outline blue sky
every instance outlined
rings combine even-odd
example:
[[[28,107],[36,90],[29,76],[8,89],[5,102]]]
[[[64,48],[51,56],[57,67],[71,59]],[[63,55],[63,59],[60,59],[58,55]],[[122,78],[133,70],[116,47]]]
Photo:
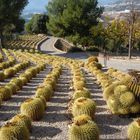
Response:
[[[47,6],[48,0],[29,0],[29,3],[25,9],[25,11],[30,10],[39,10],[44,11],[45,9],[46,4]],[[106,4],[111,2],[112,1],[116,1],[114,0],[99,0],[99,3],[103,3],[101,4],[105,3]]]

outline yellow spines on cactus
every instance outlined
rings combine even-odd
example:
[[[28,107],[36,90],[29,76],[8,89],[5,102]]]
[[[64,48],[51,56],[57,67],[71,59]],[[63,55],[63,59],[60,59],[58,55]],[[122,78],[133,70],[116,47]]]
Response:
[[[95,109],[96,111],[96,105],[94,101],[88,98],[82,97],[81,97],[76,100],[75,101],[73,105],[72,106],[72,113],[74,117],[84,114],[88,115],[94,119]]]
[[[135,102],[135,98],[132,92],[127,92],[123,93],[122,96],[121,94],[119,99],[121,104],[125,107],[129,107]]]
[[[43,85],[38,87],[35,95],[37,96],[41,96],[45,97],[46,101],[48,101],[53,94],[53,88],[52,90],[51,86],[47,85],[49,86],[45,85],[47,86]]]
[[[5,87],[10,89],[12,92],[12,94],[16,94],[18,89],[15,83],[9,83],[5,85]]]
[[[112,94],[114,95],[109,96],[108,100],[107,101],[108,108],[110,109],[113,114],[119,114],[118,108],[119,109],[120,108],[120,104],[119,100],[116,95]]]
[[[114,94],[117,96],[119,96],[128,91],[128,87],[124,85],[119,85],[115,87],[114,90]]]
[[[12,68],[7,68],[9,69],[5,69],[4,72],[5,77],[8,78],[14,76],[15,72],[16,73],[14,69]]]
[[[131,140],[140,140],[140,119],[136,119],[138,120],[134,120],[128,127],[128,132],[127,130],[128,135],[128,139]]]
[[[134,93],[135,97],[139,99],[140,101],[140,85],[139,85],[132,81],[130,81],[127,85],[132,92]]]
[[[46,100],[44,96],[39,95],[35,95],[35,98],[37,98],[41,100],[44,106],[44,111],[46,109],[47,105],[46,104]]]
[[[99,140],[99,129],[97,125],[91,120],[90,116],[84,114],[79,116],[75,118],[74,117],[74,122],[70,125],[68,133],[68,139],[71,140]]]
[[[116,87],[117,86],[121,84],[121,82],[117,81],[111,84],[111,85],[104,89],[103,96],[105,100],[108,100],[109,97],[114,94],[114,90]]]
[[[9,121],[11,122],[15,122],[19,125],[25,125],[30,132],[31,130],[31,120],[28,116],[21,114],[19,114],[15,116]]]
[[[23,84],[22,80],[18,78],[13,78],[10,82],[10,83],[14,83],[20,90],[22,88]]]
[[[12,93],[11,89],[10,89],[5,86],[6,87],[2,86],[0,88],[0,98],[4,101],[9,100],[11,98],[12,94]]]
[[[29,132],[25,125],[20,125],[16,122],[8,122],[8,123],[0,128],[0,139],[3,140],[29,140]]]
[[[88,89],[84,88],[81,90],[79,90],[75,91],[72,97],[73,100],[75,100],[81,97],[91,98],[91,95]]]
[[[44,106],[41,100],[36,98],[37,99],[28,99],[22,103],[20,108],[21,114],[25,115],[29,117],[33,120],[39,120],[43,117],[44,111]]]
[[[0,80],[1,82],[4,81],[5,77],[5,74],[2,72],[0,72]]]

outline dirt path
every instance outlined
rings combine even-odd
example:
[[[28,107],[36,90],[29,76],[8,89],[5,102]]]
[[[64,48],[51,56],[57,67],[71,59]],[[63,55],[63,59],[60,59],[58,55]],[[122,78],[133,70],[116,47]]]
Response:
[[[127,126],[131,121],[132,123],[132,119],[126,118],[120,118],[119,116],[113,115],[111,114],[107,108],[106,102],[104,100],[102,95],[102,91],[99,86],[95,83],[96,81],[95,77],[94,77],[89,73],[86,72],[85,75],[86,80],[87,84],[87,88],[91,91],[93,100],[96,102],[97,107],[95,117],[95,121],[99,127],[100,131],[100,140],[126,140],[127,138],[127,134],[126,129],[127,131]]]
[[[44,78],[45,78],[46,74],[49,73],[50,69],[50,68],[48,65],[47,68],[43,71],[42,71],[34,78],[32,78],[32,81],[31,79],[29,84],[28,82],[26,86],[23,86],[22,90],[18,91],[16,95],[12,95],[12,98],[11,99],[7,101],[3,101],[3,102],[0,109],[0,126],[2,126],[4,122],[10,119],[20,111],[20,104],[28,98],[29,98],[35,94],[36,87],[41,83],[42,83]]]
[[[67,140],[68,127],[69,119],[67,111],[67,107],[69,99],[70,89],[69,91],[70,85],[71,75],[69,70],[63,68],[62,73],[57,83],[56,91],[55,91],[54,95],[47,104],[47,108],[43,118],[41,121],[33,123],[33,129],[31,139],[34,140]]]

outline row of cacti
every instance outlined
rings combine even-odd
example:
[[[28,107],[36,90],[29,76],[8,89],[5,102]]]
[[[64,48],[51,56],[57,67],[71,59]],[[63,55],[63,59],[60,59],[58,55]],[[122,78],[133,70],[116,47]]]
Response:
[[[116,69],[111,68],[105,73],[104,73],[96,67],[92,65],[87,65],[89,66],[86,66],[91,73],[97,78],[97,83],[101,85],[103,91],[103,96],[106,101],[108,106],[112,112],[112,113],[117,114],[124,114],[135,113],[139,113],[140,111],[140,106],[139,102],[137,102],[135,97],[136,97],[135,91],[139,91],[138,87],[132,83],[132,77],[129,75],[116,70]],[[136,120],[134,120],[128,127],[127,133],[128,137],[129,140],[140,140],[140,120],[138,119]]]
[[[31,132],[31,124],[32,118],[31,118],[26,115],[24,115],[24,108],[27,107],[32,110],[36,109],[37,112],[36,112],[32,112],[37,114],[33,114],[33,117],[36,118],[41,118],[40,114],[45,111],[46,105],[46,101],[44,97],[42,96],[36,96],[31,99],[26,100],[21,106],[21,114],[19,114],[15,116],[10,120],[3,126],[0,129],[0,138],[4,140],[16,140],[14,139],[21,140],[29,140],[29,136],[30,136],[29,132]],[[38,65],[33,67],[28,68],[24,73],[20,74],[18,78],[15,78],[10,81],[6,86],[5,84],[5,88],[12,89],[13,94],[15,94],[18,90],[22,88],[22,86],[29,82],[32,78],[36,76],[37,72],[38,73],[46,67],[46,64],[42,63]],[[22,59],[23,57],[22,58],[21,56],[21,60],[26,61],[30,59]],[[40,113],[38,113],[39,110]],[[17,56],[18,58],[18,53]],[[8,96],[8,93],[7,94]]]
[[[74,93],[72,94],[70,106],[70,110],[73,117],[73,121],[71,125],[69,125],[69,133],[68,131],[69,140],[98,140],[99,138],[99,131],[98,127],[94,121],[96,106],[95,102],[91,99],[91,95],[89,91],[86,87],[86,82],[84,76],[84,75],[81,70],[78,66],[71,65],[71,71],[73,75],[72,83],[74,91]]]
[[[25,71],[25,72],[20,74],[19,77],[14,78],[10,80],[10,82],[5,85],[0,87],[0,96],[1,104],[3,100],[4,101],[9,100],[12,96],[12,95],[17,93],[17,91],[22,89],[22,87],[28,83],[32,78],[36,76],[37,72],[38,73],[45,68],[45,64],[42,64],[42,65],[34,67],[31,67],[26,70]],[[28,64],[29,66],[29,63]]]
[[[7,60],[4,61],[0,63],[0,70],[2,70],[10,67],[14,65],[16,62],[15,58],[10,54],[8,50],[3,49],[3,51],[5,54],[5,56]]]
[[[15,49],[18,50],[16,49],[30,50],[30,49],[34,51],[35,51],[36,48],[38,43],[39,43],[45,39],[47,37],[45,36],[39,36],[33,35],[33,37],[29,37],[25,36],[19,37],[21,38],[16,40],[10,41],[5,42],[6,47],[11,49]]]
[[[30,139],[30,135],[29,133],[31,129],[31,119],[28,117],[24,115],[20,114],[19,114],[15,116],[10,120],[3,126],[0,129],[0,139],[3,140],[28,140]]]
[[[0,139],[7,140],[29,140],[30,138],[30,134],[32,126],[32,124],[31,126],[32,120],[38,119],[42,117],[42,113],[43,114],[46,107],[46,99],[41,96],[39,97],[34,97],[30,99],[28,99],[23,103],[22,103],[20,108],[21,112],[21,113],[15,116],[11,119],[3,126],[0,129]],[[44,64],[35,67],[31,67],[25,71],[25,72],[20,75],[19,74],[19,78],[13,79],[8,83],[17,86],[13,89],[21,89],[23,85],[24,85],[28,82],[34,77],[36,76],[36,74],[40,72],[40,71],[45,69],[46,65]],[[27,112],[28,111],[32,110],[32,112],[30,112],[28,116],[25,112],[25,107]],[[31,115],[32,117],[29,116]]]
[[[131,89],[133,87],[138,93],[138,87],[137,89],[135,84],[135,88],[134,88],[134,84],[132,85],[132,77],[129,75],[116,70],[112,68],[108,70],[106,74],[102,72],[95,67],[88,67],[93,74],[94,75],[96,76],[98,84],[99,82],[101,86],[104,91],[104,99],[107,100],[108,106],[110,106],[113,112],[115,112],[115,113],[119,111],[119,114],[128,114],[129,112],[133,113],[137,113],[140,112],[140,105],[136,100],[134,96],[135,91]],[[128,127],[128,132],[127,130],[129,140],[140,140],[140,123],[139,119],[131,123]],[[134,92],[133,94],[131,91],[130,93],[130,89]],[[131,88],[128,84],[128,83],[132,86]],[[120,81],[116,81],[117,78]]]
[[[97,81],[97,82],[102,88],[103,92],[103,96],[107,103],[108,107],[114,115],[115,114],[122,114],[139,113],[140,111],[140,105],[138,101],[136,99],[133,93],[129,88],[129,87],[126,86],[128,82],[131,78],[132,77],[127,74],[119,72],[117,73],[115,69],[110,69],[105,73],[103,72],[99,69],[91,64],[87,66],[88,70],[96,77]]]
[[[28,99],[24,102],[21,105],[21,109],[20,107],[21,113],[22,114],[23,114],[29,117],[33,120],[36,121],[36,120],[40,120],[43,116],[44,112],[46,108],[46,102],[52,97],[56,86],[56,82],[59,77],[61,73],[61,66],[57,66],[57,67],[55,66],[52,71],[48,74],[44,80],[44,82],[37,88],[34,98]]]

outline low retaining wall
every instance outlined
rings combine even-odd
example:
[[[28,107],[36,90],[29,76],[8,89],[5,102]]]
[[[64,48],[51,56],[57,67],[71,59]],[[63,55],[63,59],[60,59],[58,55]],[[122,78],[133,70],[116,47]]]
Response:
[[[67,52],[69,51],[72,46],[73,48],[73,45],[66,41],[62,39],[58,39],[55,43],[54,46],[55,48],[62,51]]]
[[[42,40],[38,43],[37,42],[36,49],[39,50],[40,50],[40,47],[42,44],[43,43],[50,38],[46,37],[46,38]]]

